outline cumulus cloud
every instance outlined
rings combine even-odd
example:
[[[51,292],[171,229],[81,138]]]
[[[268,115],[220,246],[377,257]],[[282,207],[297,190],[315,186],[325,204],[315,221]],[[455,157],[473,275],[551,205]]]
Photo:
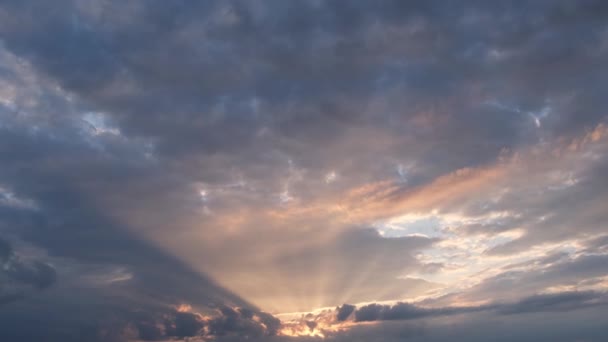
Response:
[[[135,328],[136,338],[147,341],[160,340],[168,338],[182,338],[197,337],[206,340],[221,339],[235,337],[250,339],[266,336],[276,336],[281,321],[266,313],[253,311],[245,308],[234,308],[223,306],[207,316],[195,312],[180,310],[168,311],[160,317],[153,318],[149,317],[130,322]]]
[[[339,321],[343,321],[347,319],[355,310],[356,306],[348,304],[342,304],[338,309],[337,316],[336,314],[336,319]]]

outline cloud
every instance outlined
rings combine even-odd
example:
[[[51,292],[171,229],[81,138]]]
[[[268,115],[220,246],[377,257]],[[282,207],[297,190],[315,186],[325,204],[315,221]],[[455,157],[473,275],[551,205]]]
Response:
[[[0,235],[19,241],[14,250],[0,239],[2,317],[13,319],[4,338],[15,341],[25,331],[30,340],[106,340],[182,337],[213,331],[224,339],[265,338],[280,330],[278,322],[255,307],[274,312],[304,310],[350,302],[371,302],[440,295],[441,308],[483,300],[519,300],[550,289],[604,287],[607,158],[605,98],[607,47],[606,4],[601,1],[542,1],[532,4],[465,2],[460,3],[383,1],[336,4],[329,2],[240,1],[188,3],[57,0],[53,1],[4,1],[0,10]],[[601,329],[594,325],[587,334],[545,335],[517,316],[534,309],[571,307],[569,300],[537,296],[510,308],[509,320],[547,337],[593,339]],[[456,311],[375,304],[360,313],[360,318],[454,319]],[[464,340],[485,340],[489,331],[472,311],[472,323],[459,325],[454,334]],[[421,328],[383,322],[394,340],[420,338]],[[353,329],[362,340],[373,341],[378,331],[362,325]],[[347,322],[359,312],[343,304],[338,317]],[[447,338],[449,329],[442,325],[428,340]],[[176,312],[172,304],[192,304],[192,312]],[[309,320],[305,332],[320,330],[323,323]],[[587,327],[580,319],[560,327]],[[45,324],[31,330],[32,316]],[[571,300],[587,303],[584,294]],[[382,235],[391,224],[393,235]],[[502,331],[490,318],[489,327]]]
[[[377,341],[422,340],[443,341],[448,337],[450,332],[476,340],[487,338],[488,333],[500,331],[499,325],[505,322],[527,322],[528,327],[520,332],[523,340],[533,340],[552,333],[541,326],[539,322],[550,316],[554,319],[564,319],[570,322],[572,318],[592,312],[603,312],[608,303],[606,292],[590,291],[565,291],[556,293],[531,295],[512,302],[504,302],[498,301],[485,304],[468,306],[429,306],[422,303],[407,303],[401,302],[390,304],[371,303],[356,306],[345,304],[332,310],[326,310],[307,314],[284,323],[288,332],[299,332],[300,336],[322,336],[332,341],[339,341],[352,339]],[[585,335],[587,331],[573,323],[570,334]],[[601,324],[596,320],[588,321],[593,328],[592,335],[596,335]],[[310,322],[315,323],[312,329],[298,329],[298,325],[310,328]]]
[[[510,341],[515,338],[519,341],[558,341],[563,342],[580,340],[585,341],[601,341],[606,331],[604,326],[605,320],[602,314],[605,310],[591,307],[570,313],[558,312],[530,313],[523,315],[497,315],[486,312],[472,313],[449,317],[444,316],[425,320],[397,321],[384,321],[371,324],[362,324],[352,329],[349,333],[332,336],[331,341],[411,341],[415,342],[422,341],[441,342],[455,339],[470,341],[487,341],[488,335],[497,341]],[[547,329],[546,325],[552,323],[557,324],[551,329]],[[586,323],[577,322],[581,317]],[[519,329],[512,329],[515,325]]]
[[[562,312],[584,309],[608,304],[606,292],[590,291],[566,291],[562,292],[530,295],[514,302],[505,302],[497,301],[486,304],[469,306],[446,306],[442,307],[432,306],[425,306],[423,304],[399,302],[394,304],[385,304],[373,303],[356,306],[345,304],[337,308],[332,314],[334,319],[333,324],[340,324],[348,319],[355,322],[397,321],[406,320],[416,320],[428,318],[466,314],[484,311],[492,312],[502,315],[511,315],[527,313],[548,312]],[[326,316],[327,312],[322,312],[319,317]]]
[[[595,279],[599,279],[608,275],[608,269],[605,265],[606,261],[606,255],[583,255],[576,257],[563,257],[552,262],[519,268],[501,270],[497,274],[483,279],[477,284],[461,293],[454,294],[451,300],[477,301],[498,300],[511,300],[536,293],[550,288],[571,287],[583,286],[584,282]]]
[[[64,265],[59,271],[61,277],[55,285],[36,295],[2,296],[3,308],[0,312],[0,318],[4,322],[0,334],[1,339],[17,339],[48,341],[60,340],[65,341],[110,341],[114,342],[176,340],[192,338],[196,340],[210,340],[235,337],[246,338],[253,338],[276,335],[281,323],[278,319],[255,308],[241,307],[230,307],[224,304],[209,303],[202,305],[196,301],[196,307],[186,304],[175,305],[169,304],[174,290],[168,284],[164,294],[153,293],[155,287],[148,287],[130,280],[107,283],[82,283],[80,276],[82,270],[75,272],[66,270]],[[225,298],[219,303],[230,303]],[[206,296],[211,293],[209,289],[205,289]],[[36,322],[35,328],[28,322]],[[13,299],[10,303],[4,299]]]
[[[355,311],[356,307],[352,305],[346,304],[342,304],[338,309],[337,315],[336,318],[338,321],[343,321],[345,320]]]
[[[0,304],[5,304],[26,297],[28,293],[34,290],[43,290],[54,284],[56,280],[56,271],[54,267],[47,263],[39,260],[25,260],[14,252],[10,243],[6,240],[0,239],[0,278],[2,281],[0,288]]]
[[[281,324],[279,320],[271,315],[266,313],[255,313],[246,309],[241,309],[235,310],[229,307],[225,307],[221,309],[222,316],[212,319],[209,323],[209,335],[214,336],[228,336],[233,335],[243,338],[265,336],[275,336]]]
[[[11,244],[7,241],[3,239],[0,239],[0,259],[3,263],[9,260],[10,258],[13,254],[13,252]]]
[[[399,303],[392,305],[369,304],[356,309],[354,318],[356,322],[390,321],[393,320],[406,320],[447,315],[451,315],[463,313],[487,310],[487,307],[483,306],[477,307],[461,307],[431,308],[426,308],[406,303]]]
[[[497,311],[503,314],[516,314],[532,312],[563,311],[578,309],[578,308],[600,304],[606,304],[606,295],[604,294],[588,291],[584,292],[570,292],[538,295],[525,298],[514,304],[504,306]]]
[[[582,82],[585,76],[594,81],[600,77],[591,67],[574,70],[560,67],[572,63],[583,66],[601,61],[601,54],[594,54],[594,43],[602,40],[597,4],[579,4],[569,20],[559,20],[564,10],[560,4],[547,4],[534,9],[512,8],[506,10],[474,3],[461,6],[425,5],[402,6],[391,1],[376,5],[359,3],[349,10],[327,4],[258,5],[241,3],[171,6],[156,2],[131,6],[121,11],[138,20],[106,20],[106,14],[120,4],[108,1],[103,7],[66,1],[54,5],[54,15],[33,21],[33,13],[44,11],[49,5],[39,2],[26,5],[6,4],[5,16],[22,20],[4,20],[5,46],[33,63],[36,68],[111,117],[125,134],[153,138],[158,144],[157,152],[167,158],[179,158],[214,151],[240,155],[244,145],[255,152],[264,142],[255,138],[258,131],[266,126],[275,138],[272,142],[300,159],[325,159],[317,148],[321,142],[333,154],[341,140],[361,127],[363,133],[400,138],[383,125],[395,121],[425,143],[402,147],[403,153],[390,149],[395,158],[414,153],[425,167],[413,177],[422,179],[425,171],[442,174],[429,170],[429,163],[453,169],[491,160],[502,149],[537,140],[529,112],[541,111],[549,101],[563,97],[565,82]],[[545,119],[548,127],[558,132],[583,126],[596,121],[601,114],[584,105],[585,115],[575,117],[562,109]],[[589,38],[570,48],[554,36],[568,36],[583,31]],[[592,93],[582,93],[571,101],[579,105],[597,97]],[[303,148],[290,148],[284,140],[291,135]],[[450,144],[436,138],[438,132],[446,134],[446,141],[458,140],[461,144]],[[416,127],[427,121],[434,123],[430,132]],[[250,103],[255,99],[262,105],[256,116]],[[508,103],[501,107],[484,105],[494,100]],[[167,120],[166,112],[178,112],[179,119]],[[500,23],[487,30],[478,30],[494,20]],[[311,160],[307,165],[330,162],[326,160]],[[376,121],[382,130],[368,130]],[[535,24],[534,18],[544,18],[544,25]],[[190,43],[205,38],[204,46]],[[357,165],[371,171],[362,159]],[[147,113],[145,122],[139,119],[141,111]],[[368,145],[352,140],[359,149]],[[51,41],[45,34],[51,31],[55,33]],[[230,132],[231,140],[218,132]],[[495,84],[504,79],[502,89]],[[490,141],[482,146],[474,142]],[[472,159],[470,151],[479,152]],[[266,35],[274,39],[261,40]]]

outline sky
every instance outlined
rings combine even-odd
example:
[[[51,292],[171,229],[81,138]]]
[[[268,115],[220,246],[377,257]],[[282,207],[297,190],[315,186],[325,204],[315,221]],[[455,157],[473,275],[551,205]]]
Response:
[[[600,0],[476,1],[390,1],[250,0],[234,1],[0,0],[0,340],[32,342],[228,341],[313,342],[471,341],[600,342],[608,339],[608,2]]]

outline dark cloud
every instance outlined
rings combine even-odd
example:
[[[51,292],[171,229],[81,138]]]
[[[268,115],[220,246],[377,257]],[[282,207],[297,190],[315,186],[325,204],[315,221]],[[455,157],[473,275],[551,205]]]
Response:
[[[0,281],[0,304],[5,304],[26,297],[31,290],[43,290],[51,286],[56,280],[56,271],[54,267],[47,263],[39,260],[25,260],[14,252],[9,242],[0,238]]]
[[[529,342],[538,341],[602,341],[607,331],[605,326],[606,320],[604,316],[605,309],[594,307],[566,314],[559,312],[530,313],[523,315],[496,315],[488,312],[472,313],[451,317],[428,318],[423,321],[385,321],[367,325],[361,325],[354,328],[347,333],[337,334],[331,337],[330,341],[358,341],[389,342],[406,341],[417,342],[422,341],[437,342],[455,340],[459,340],[476,342],[487,341],[490,335],[492,340],[504,342],[516,340]]]
[[[451,315],[469,312],[480,311],[489,309],[485,306],[475,307],[457,307],[435,308],[426,308],[406,303],[398,303],[394,305],[371,304],[358,308],[355,312],[355,321],[358,322],[384,321],[399,320],[407,320],[447,315]]]
[[[529,296],[514,302],[496,302],[482,305],[462,306],[423,306],[419,303],[369,304],[357,307],[346,304],[333,310],[306,315],[299,324],[310,322],[319,323],[314,327],[331,341],[445,341],[456,336],[464,340],[483,341],[489,336],[495,333],[502,339],[501,326],[516,324],[526,329],[518,330],[518,340],[533,341],[558,340],[568,341],[585,336],[591,341],[599,341],[605,329],[601,326],[604,320],[602,314],[608,305],[606,292],[582,291],[572,291]],[[540,322],[545,321],[549,322],[562,321],[569,327],[563,331],[567,335],[556,334],[554,330],[548,329]],[[343,309],[347,310],[354,309],[355,314],[346,322],[339,317]],[[588,319],[584,327],[574,319],[584,315]],[[505,342],[515,335],[506,334]],[[286,336],[282,341],[291,341]],[[295,340],[309,340],[302,337]],[[362,323],[353,325],[353,321]],[[364,324],[371,321],[375,324]]]
[[[280,325],[279,321],[271,315],[262,312],[241,308],[234,309],[226,307],[219,309],[207,310],[204,314],[165,305],[151,300],[145,297],[135,297],[131,294],[97,289],[79,289],[77,293],[66,291],[60,289],[51,291],[56,298],[26,298],[8,305],[6,310],[0,312],[0,317],[3,321],[3,328],[0,332],[0,338],[9,340],[14,339],[48,341],[104,341],[118,342],[139,340],[150,341],[182,340],[189,338],[212,340],[235,337],[251,339],[276,335]],[[28,322],[37,322],[33,328]]]
[[[497,310],[502,314],[514,314],[534,312],[561,311],[573,310],[578,308],[587,307],[600,304],[606,305],[606,294],[588,291],[586,292],[570,292],[550,294],[538,295],[525,298],[514,304],[503,306]]]
[[[238,308],[222,307],[214,312],[210,317],[205,317],[199,314],[190,312],[167,312],[160,318],[141,317],[134,322],[139,338],[143,340],[160,340],[173,337],[178,338],[197,337],[207,339],[220,339],[234,337],[249,339],[276,335],[281,321],[266,313],[257,312],[244,308]]]
[[[343,321],[347,319],[355,310],[356,307],[354,305],[344,304],[338,308],[338,310],[336,318],[338,321]]]
[[[6,274],[11,278],[19,282],[30,284],[38,289],[42,289],[46,288],[54,283],[56,275],[54,268],[48,264],[41,262],[35,262],[30,265],[26,265],[19,263],[14,263],[7,266]]]
[[[9,259],[13,254],[13,252],[11,244],[7,241],[3,239],[0,239],[0,259],[3,263],[9,260]]]
[[[236,336],[244,338],[250,338],[264,336],[275,336],[281,324],[279,320],[271,315],[264,313],[255,314],[251,311],[246,309],[233,309],[228,307],[220,308],[221,316],[213,319],[209,322],[208,333],[212,336]]]
[[[602,292],[586,291],[582,292],[574,291],[529,296],[513,303],[496,303],[476,306],[456,307],[425,307],[407,303],[399,303],[392,305],[386,305],[373,303],[356,308],[354,312],[354,322],[364,322],[421,319],[421,318],[454,315],[484,311],[493,311],[500,314],[507,315],[538,312],[555,312],[568,311],[608,304],[606,293]],[[338,311],[338,317],[342,311],[341,307]],[[338,322],[345,320],[337,318]]]
[[[530,113],[539,111],[549,102],[567,92],[572,83],[601,82],[602,73],[591,65],[601,65],[603,55],[594,49],[602,38],[602,5],[587,1],[573,7],[561,2],[547,2],[536,6],[488,5],[472,2],[458,6],[435,3],[404,6],[390,0],[375,4],[359,3],[348,7],[328,4],[252,4],[241,2],[169,5],[157,1],[122,7],[123,14],[111,20],[107,17],[121,8],[111,1],[101,5],[65,2],[49,5],[41,1],[25,4],[7,3],[4,16],[20,20],[6,20],[2,27],[7,46],[65,87],[113,118],[126,134],[154,138],[160,154],[172,158],[223,151],[239,154],[262,149],[265,143],[255,137],[264,126],[278,139],[275,146],[284,149],[306,165],[325,161],[311,160],[318,143],[331,144],[352,126],[391,125],[412,133],[431,147],[400,145],[404,153],[413,154],[435,165],[456,168],[490,160],[500,149],[538,140]],[[589,108],[575,117],[560,108],[546,120],[549,128],[561,131],[595,123],[601,114]],[[430,135],[414,128],[421,111],[446,124]],[[388,93],[390,107],[355,111],[359,103],[372,103],[379,92]],[[291,149],[280,141],[288,135],[303,143],[304,149]],[[593,93],[585,92],[572,100],[577,104],[599,101]],[[248,104],[255,98],[261,105],[259,113]],[[500,107],[485,105],[487,101],[505,103]],[[40,20],[36,13],[50,13]],[[122,15],[138,19],[125,21]],[[445,106],[455,114],[441,110]]]

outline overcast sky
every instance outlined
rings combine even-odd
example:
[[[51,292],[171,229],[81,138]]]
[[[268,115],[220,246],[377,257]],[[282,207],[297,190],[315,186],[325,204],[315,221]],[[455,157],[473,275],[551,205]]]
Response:
[[[250,0],[236,1],[0,0],[0,340],[25,342],[228,341],[472,341],[599,342],[608,340],[608,4],[607,0],[470,1],[390,1]]]

